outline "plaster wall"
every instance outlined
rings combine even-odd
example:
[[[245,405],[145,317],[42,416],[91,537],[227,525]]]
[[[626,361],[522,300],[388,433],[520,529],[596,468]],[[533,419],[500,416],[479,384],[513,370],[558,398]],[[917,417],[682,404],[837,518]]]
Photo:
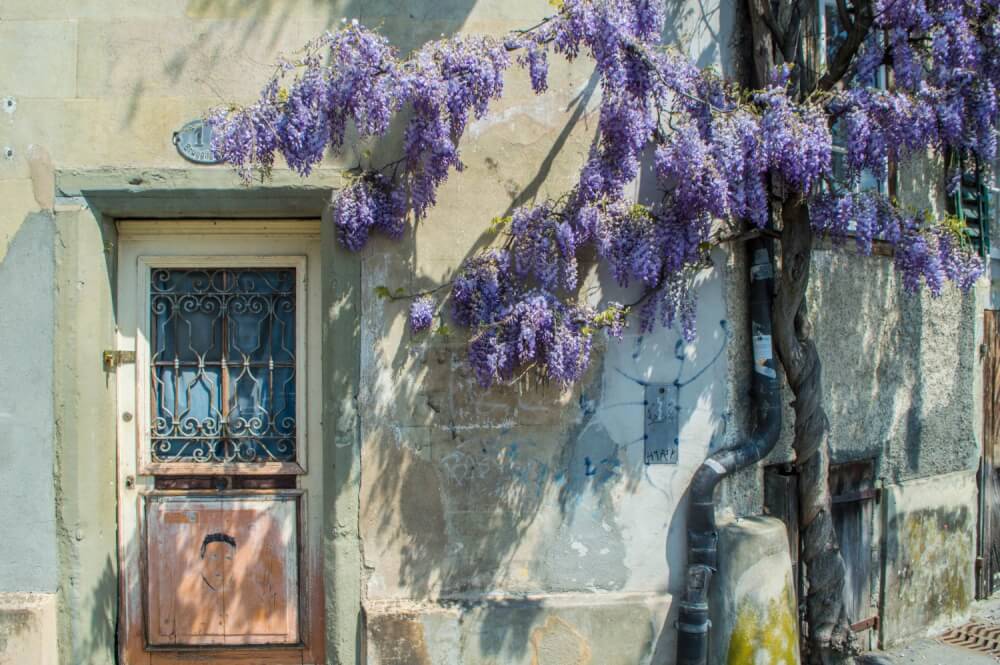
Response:
[[[746,663],[768,663],[772,665],[798,665],[800,660],[797,625],[798,611],[785,525],[781,520],[769,517],[752,517],[732,520],[720,525],[718,574],[712,585],[710,600],[712,631],[709,647],[709,662],[730,665],[742,665]]]
[[[0,348],[4,349],[3,370],[0,375],[0,487],[4,488],[4,509],[0,514],[0,592],[55,592],[58,585],[58,559],[54,472],[53,342],[55,303],[52,287],[55,269],[55,221],[50,213],[27,214],[11,241],[8,252],[0,266],[0,298],[5,312],[0,318]]]
[[[826,251],[817,253],[809,304],[817,345],[823,360],[823,383],[831,429],[832,462],[876,458],[876,475],[893,484],[914,478],[976,468],[980,452],[977,377],[979,373],[977,322],[980,316],[975,293],[965,295],[954,289],[946,289],[939,298],[905,292],[889,260],[883,257],[864,257]]]
[[[949,474],[916,480],[887,488],[886,515],[887,528],[886,549],[887,562],[883,595],[884,614],[881,629],[883,644],[889,646],[966,619],[974,596],[974,557],[968,556],[975,546],[977,493],[975,473],[957,472]]]
[[[24,593],[0,593],[0,665],[22,665],[28,663],[35,665],[58,665],[58,656],[56,641],[51,639],[56,629],[57,600],[54,594]]]
[[[447,280],[461,260],[490,240],[481,234],[491,216],[570,187],[595,131],[596,88],[585,60],[568,66],[554,59],[549,94],[534,97],[522,72],[511,71],[507,95],[488,118],[472,124],[462,150],[468,167],[442,187],[437,208],[400,243],[374,242],[361,255],[345,256],[324,224],[324,289],[329,448],[326,509],[329,652],[353,663],[366,634],[371,662],[421,662],[397,650],[400,635],[425,640],[432,662],[513,663],[547,654],[540,662],[669,662],[673,649],[669,606],[683,567],[685,491],[691,475],[709,450],[732,444],[748,431],[745,262],[740,250],[719,251],[699,277],[698,342],[683,345],[670,330],[609,343],[579,388],[566,392],[528,382],[483,394],[464,366],[461,338],[410,337],[402,304],[373,299],[374,286],[420,290]],[[345,18],[380,28],[403,51],[455,30],[496,34],[535,22],[551,9],[536,1],[234,0],[2,0],[0,29],[0,297],[7,313],[0,321],[5,366],[0,385],[10,408],[0,407],[0,482],[19,508],[0,515],[0,532],[29,537],[0,540],[0,591],[60,592],[59,639],[62,663],[112,663],[115,607],[113,381],[98,365],[114,323],[114,221],[89,208],[97,189],[115,190],[112,208],[140,217],[316,214],[300,203],[339,185],[338,169],[356,165],[368,148],[375,164],[396,156],[386,146],[362,146],[326,163],[310,188],[278,168],[279,188],[242,191],[226,167],[194,167],[177,156],[170,134],[214,104],[251,101],[280,51],[288,53]],[[838,460],[887,451],[879,473],[895,481],[972,467],[977,450],[967,412],[976,398],[966,373],[973,371],[972,304],[951,293],[937,301],[903,297],[885,260],[818,256],[813,301]],[[669,1],[668,36],[703,64],[729,68],[733,3]],[[641,425],[644,382],[679,382],[680,464],[645,466]],[[761,512],[760,468],[753,468],[723,484],[719,510],[742,516]],[[589,274],[585,291],[592,298],[635,299],[610,287],[606,275]],[[787,435],[773,462],[790,459]],[[613,626],[622,639],[601,643]]]

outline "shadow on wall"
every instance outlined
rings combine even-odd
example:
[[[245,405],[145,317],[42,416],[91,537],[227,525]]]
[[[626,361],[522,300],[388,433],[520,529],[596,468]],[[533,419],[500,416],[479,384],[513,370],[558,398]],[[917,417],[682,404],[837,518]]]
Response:
[[[663,485],[644,463],[640,435],[623,440],[597,416],[603,410],[632,409],[641,421],[641,394],[647,381],[677,381],[690,408],[680,424],[682,431],[711,393],[704,370],[720,358],[729,335],[725,322],[702,326],[707,338],[692,350],[676,343],[673,336],[629,337],[631,363],[650,363],[626,374],[597,357],[582,386],[569,392],[524,380],[514,386],[483,392],[465,366],[464,339],[411,340],[404,331],[405,305],[370,301],[374,283],[363,283],[361,414],[363,437],[362,532],[365,542],[368,599],[399,600],[438,599],[461,608],[494,591],[516,598],[535,593],[622,591],[637,588],[625,561],[627,537],[636,557],[654,550],[643,565],[652,579],[643,590],[662,592],[678,589],[682,571],[684,490]],[[190,0],[188,15],[239,18],[202,34],[196,49],[171,54],[162,73],[173,82],[230,57],[232,43],[278,44],[300,7],[308,9],[326,27],[335,27],[344,16],[381,30],[404,52],[430,39],[462,29],[478,3],[471,0],[417,3],[382,0],[288,3],[277,17],[272,2],[245,5],[228,0]],[[530,632],[543,608],[535,600],[521,599],[488,605],[476,639],[482,656],[522,656],[533,648]],[[682,40],[690,32],[700,33],[697,62],[729,61],[725,34],[733,23],[728,2],[710,11],[703,4],[674,0],[668,4],[668,41]],[[510,198],[508,210],[537,199],[558,155],[570,145],[598,90],[595,78],[565,108],[568,116],[548,155]],[[668,514],[649,517],[647,535],[623,534],[617,520],[623,509],[640,513],[643,507],[627,500],[644,492],[659,494]],[[419,263],[413,235],[396,245],[376,241],[365,255],[366,275],[382,260],[407,270]],[[674,654],[655,644],[656,625],[645,648],[655,663],[670,662]],[[700,431],[706,448],[725,433],[725,418],[714,431]],[[474,241],[466,256],[486,246],[494,238],[484,235]],[[631,385],[626,399],[609,390],[610,383]],[[437,284],[418,277],[410,284],[415,292]],[[262,85],[271,62],[254,64]],[[145,93],[146,83],[135,82],[133,106]],[[606,276],[591,278],[588,288],[607,283]],[[681,460],[690,474],[701,460]],[[668,559],[673,564],[669,581],[664,572]],[[380,343],[392,334],[396,346]],[[375,152],[393,152],[385,144]],[[335,492],[353,491],[343,484]]]
[[[837,463],[876,457],[877,475],[896,483],[910,478],[976,468],[979,455],[974,429],[976,396],[973,391],[975,367],[975,295],[961,293],[948,282],[940,298],[933,298],[925,291],[915,294],[906,293],[889,257],[861,257],[850,245],[841,251],[819,251],[815,256],[809,306],[824,372],[824,392],[831,424],[832,462]],[[927,192],[930,198],[940,189],[939,178],[929,178],[925,171],[904,181],[906,191]],[[925,199],[911,204],[926,207],[933,202]],[[932,165],[926,171],[944,174]]]
[[[431,40],[460,30],[480,0],[436,0],[425,2],[408,2],[404,0],[292,0],[288,2],[228,0],[188,0],[185,15],[191,22],[189,39],[169,42],[161,46],[162,64],[159,69],[147,67],[142,75],[129,82],[129,103],[123,118],[122,129],[130,128],[136,121],[145,98],[166,84],[168,97],[183,94],[206,100],[212,105],[251,102],[257,88],[261,88],[272,73],[278,54],[293,57],[296,51],[328,29],[335,29],[345,20],[355,19],[367,27],[379,30],[404,54]],[[185,81],[194,84],[189,93],[185,87]],[[247,89],[248,80],[260,85]],[[541,2],[541,12],[549,7]]]
[[[81,636],[81,642],[73,646],[73,654],[95,660],[85,662],[102,663],[107,655],[116,653],[117,639],[116,641],[118,613],[118,575],[113,561],[109,558],[105,562],[98,579],[89,586],[88,597],[80,606],[89,609],[90,615],[89,632]]]

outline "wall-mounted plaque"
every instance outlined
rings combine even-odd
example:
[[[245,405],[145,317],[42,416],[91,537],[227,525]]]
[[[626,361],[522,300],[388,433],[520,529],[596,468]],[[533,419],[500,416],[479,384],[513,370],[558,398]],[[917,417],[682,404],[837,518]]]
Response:
[[[189,161],[200,164],[216,164],[222,162],[213,155],[211,147],[212,131],[210,125],[202,120],[194,120],[186,124],[179,130],[173,134],[173,142],[181,156]]]
[[[678,389],[675,384],[646,384],[644,406],[645,411],[644,460],[646,464],[678,464],[679,442],[679,420]]]

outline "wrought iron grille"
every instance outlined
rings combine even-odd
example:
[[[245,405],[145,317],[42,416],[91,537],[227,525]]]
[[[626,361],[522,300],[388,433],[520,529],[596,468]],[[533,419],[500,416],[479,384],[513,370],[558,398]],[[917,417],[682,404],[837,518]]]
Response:
[[[293,462],[296,453],[295,292],[295,268],[265,269],[239,268],[211,269],[155,269],[151,271],[150,301],[151,427],[151,454],[153,462]]]

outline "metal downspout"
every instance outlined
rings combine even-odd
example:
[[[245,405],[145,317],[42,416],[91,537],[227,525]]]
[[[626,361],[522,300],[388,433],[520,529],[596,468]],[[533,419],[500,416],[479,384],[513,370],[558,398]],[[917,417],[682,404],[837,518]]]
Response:
[[[767,238],[757,238],[748,242],[748,252],[751,258],[749,273],[749,300],[754,368],[752,374],[751,398],[755,419],[755,427],[749,438],[734,447],[711,455],[696,472],[691,484],[688,517],[688,560],[684,591],[680,605],[678,622],[677,665],[707,665],[710,624],[708,602],[709,587],[717,566],[717,552],[718,536],[715,519],[714,491],[721,479],[764,458],[777,442],[781,427],[780,393],[771,338],[771,307],[773,295],[773,242]]]

